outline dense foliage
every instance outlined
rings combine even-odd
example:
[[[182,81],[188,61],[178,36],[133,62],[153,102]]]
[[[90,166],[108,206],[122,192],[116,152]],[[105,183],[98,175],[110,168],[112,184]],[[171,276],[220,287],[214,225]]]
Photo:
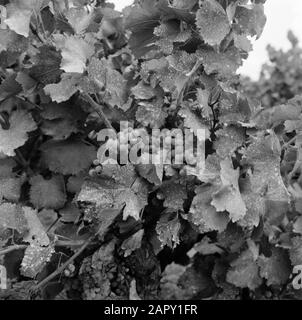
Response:
[[[262,68],[260,78],[256,81],[252,81],[248,78],[244,78],[241,83],[246,93],[251,97],[261,101],[263,107],[267,108],[279,104],[283,104],[297,95],[302,95],[302,50],[299,44],[299,41],[292,31],[288,31],[288,39],[291,46],[289,50],[284,52],[283,50],[277,50],[270,45],[267,48],[269,60]]]
[[[286,102],[298,92],[294,88],[290,97],[286,94],[282,105],[268,104],[265,109],[244,94],[238,82],[237,71],[252,49],[251,39],[260,37],[266,21],[263,9],[264,0],[140,0],[120,13],[103,1],[73,0],[64,1],[54,0],[1,0],[0,58],[1,68],[0,103],[0,262],[7,267],[10,288],[0,291],[2,299],[246,299],[296,298],[299,292],[292,289],[291,280],[293,266],[302,264],[301,189],[299,180],[301,139],[293,139],[299,131],[302,103],[301,96]],[[197,130],[204,129],[206,133],[206,170],[192,162],[182,165],[100,164],[103,144],[117,143],[111,139],[102,143],[99,132],[105,128],[116,130],[120,137],[129,136],[129,144],[136,145],[141,129],[172,128]],[[120,131],[120,121],[129,121],[132,126],[127,132]],[[171,151],[172,158],[176,157],[177,149]]]

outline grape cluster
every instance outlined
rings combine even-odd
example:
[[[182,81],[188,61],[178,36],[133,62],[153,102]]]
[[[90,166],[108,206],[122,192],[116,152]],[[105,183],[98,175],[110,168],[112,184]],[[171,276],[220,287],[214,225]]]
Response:
[[[188,150],[185,149],[185,143],[183,133],[178,132],[174,132],[170,130],[162,131],[162,139],[157,139],[159,138],[158,134],[154,135],[154,139],[152,145],[153,146],[152,153],[158,154],[161,152],[166,155],[166,159],[171,159],[171,164],[173,169],[180,170],[183,166],[184,163],[186,163],[193,166],[196,165],[196,158],[193,150],[193,154],[191,148]]]
[[[177,170],[182,170],[184,162],[192,166],[196,165],[196,158],[191,150],[184,150],[184,138],[182,133],[171,130],[153,130],[151,135],[143,128],[136,128],[128,127],[118,132],[117,137],[110,137],[105,143],[106,145],[106,149],[117,153],[112,155],[116,156],[115,159],[123,164],[124,161],[138,164],[140,159],[143,164],[149,163],[150,165],[154,159],[158,165],[164,163],[167,176],[174,176],[177,172]],[[89,175],[93,177],[102,175],[103,169],[103,164],[99,158],[93,162],[93,168],[90,168]],[[148,162],[143,161],[145,155],[147,158]]]
[[[119,263],[115,274],[113,278],[112,277],[111,288],[112,290],[115,295],[127,298],[129,297],[129,290],[130,284],[133,278],[130,273],[130,269],[125,265],[126,264],[122,262],[120,263]]]
[[[147,152],[149,149],[149,145],[147,144],[147,140],[148,134],[146,130],[142,128],[135,129],[131,127],[128,127],[118,133],[116,138],[110,137],[106,142],[106,148],[110,150],[116,150],[117,154],[116,155],[116,160],[120,160],[127,161],[129,158],[129,153],[132,147],[136,145],[140,144],[141,153]],[[93,163],[94,167],[89,170],[89,175],[93,177],[98,176],[102,174],[103,168],[101,161],[97,158]]]
[[[105,269],[101,261],[93,261],[93,257],[87,257],[83,262],[80,271],[80,277],[82,284],[83,295],[83,299],[88,300],[102,300],[107,299],[110,295],[111,291],[110,286],[110,275],[111,273],[109,269],[105,273]]]
[[[196,166],[196,158],[191,149],[187,150],[184,150],[184,137],[181,131],[176,132],[172,130],[153,130],[152,134],[150,134],[143,128],[136,128],[128,127],[118,133],[116,138],[112,137],[105,142],[107,150],[116,150],[116,160],[121,162],[123,165],[123,161],[129,161],[133,164],[133,156],[135,156],[135,164],[138,164],[138,159],[142,160],[145,155],[147,158],[148,162],[141,162],[144,164],[148,163],[161,164],[163,163],[166,176],[174,176],[179,172],[185,175],[187,173],[182,170],[185,163],[191,166]],[[93,162],[93,166],[89,172],[90,176],[94,177],[102,175],[103,169],[103,165],[99,159],[97,159]],[[136,149],[132,149],[135,145]]]
[[[102,247],[90,257],[86,258],[83,262],[79,273],[82,284],[83,294],[83,298],[89,300],[119,299],[128,299],[129,295],[129,290],[130,284],[133,278],[130,274],[130,270],[123,262],[119,263],[115,260],[114,252],[111,252],[112,248],[109,244]]]
[[[118,133],[119,150],[121,153],[124,152],[130,151],[132,147],[139,144],[142,153],[147,152],[148,152],[149,148],[148,141],[149,136],[147,131],[143,128],[137,128],[135,129],[131,127],[127,129],[123,130]]]
[[[78,300],[81,298],[82,294],[82,285],[80,279],[79,279],[76,277],[67,277],[64,282],[64,288],[55,298],[55,300],[67,300],[69,299],[74,300]]]
[[[73,277],[75,272],[75,268],[76,270],[74,263],[73,265],[72,263],[68,265],[64,271],[65,278],[66,277]]]
[[[93,163],[94,167],[89,170],[89,175],[92,177],[98,176],[102,174],[103,168],[103,167],[100,163],[98,159],[94,160]]]

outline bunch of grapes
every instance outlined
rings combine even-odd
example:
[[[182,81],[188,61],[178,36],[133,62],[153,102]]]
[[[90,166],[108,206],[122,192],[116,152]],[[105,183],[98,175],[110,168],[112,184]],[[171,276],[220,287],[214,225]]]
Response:
[[[122,262],[118,264],[117,271],[114,278],[112,278],[111,286],[112,290],[116,296],[127,298],[129,297],[129,290],[130,284],[133,278],[130,273],[130,272],[129,268],[125,265],[126,264]]]
[[[136,164],[155,164],[164,165],[164,168],[166,176],[175,176],[178,172],[184,175],[187,173],[183,170],[185,165],[196,166],[195,148],[189,148],[189,150],[185,150],[185,138],[182,131],[178,130],[153,130],[152,134],[148,134],[147,130],[143,128],[137,128],[127,127],[119,132],[118,132],[117,136],[108,138],[105,144],[106,149],[113,151],[113,160],[118,162],[121,164],[131,163]],[[103,164],[101,159],[96,159],[93,163],[93,167],[88,173],[93,177],[102,175],[104,162]]]
[[[94,257],[87,257],[83,262],[80,271],[80,277],[82,284],[83,295],[83,299],[88,300],[102,300],[107,299],[110,295],[111,291],[110,284],[111,271],[108,269],[106,273],[103,267],[104,267],[101,261],[92,261]]]
[[[71,263],[71,264],[68,265],[64,271],[64,273],[65,277],[73,277],[75,273],[76,267],[75,269],[75,265]]]
[[[163,155],[164,170],[167,177],[171,177],[175,176],[179,174],[185,176],[187,173],[185,169],[186,165],[192,166],[196,166],[197,162],[196,151],[196,147],[195,150],[193,145],[188,151],[185,147],[185,143],[183,133],[179,131],[175,132],[168,130],[161,133],[161,139],[159,139],[159,136],[153,135],[154,139],[152,143],[152,153],[154,154]]]
[[[55,300],[70,300],[68,299],[74,300],[78,300],[81,298],[82,294],[82,286],[81,282],[78,278],[73,276],[74,277],[67,277],[65,281],[64,282],[64,288],[55,298]],[[66,275],[64,271],[65,277]]]
[[[122,261],[118,263],[116,260],[114,253],[114,247],[112,243],[110,243],[102,247],[91,256],[86,258],[82,263],[79,274],[82,285],[83,295],[83,299],[93,300],[116,299],[127,299],[129,296],[129,289],[132,278],[130,274],[130,271]]]
[[[127,162],[129,159],[129,155],[131,150],[135,145],[139,148],[142,154],[149,150],[148,138],[148,134],[146,130],[142,128],[135,129],[131,127],[129,127],[117,133],[117,137],[111,137],[105,142],[107,150],[114,150],[118,154],[113,154],[117,160],[121,162]],[[93,168],[89,171],[89,175],[93,177],[98,176],[102,174],[104,164],[100,159],[96,159],[93,163]]]

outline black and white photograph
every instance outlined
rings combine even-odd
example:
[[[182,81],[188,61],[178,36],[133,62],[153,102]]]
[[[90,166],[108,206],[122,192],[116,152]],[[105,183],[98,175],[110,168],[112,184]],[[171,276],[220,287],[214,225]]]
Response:
[[[154,316],[201,316],[203,306],[222,301],[251,301],[302,300],[302,0],[0,0],[0,309],[9,301],[98,301],[100,318],[115,315],[130,318]]]

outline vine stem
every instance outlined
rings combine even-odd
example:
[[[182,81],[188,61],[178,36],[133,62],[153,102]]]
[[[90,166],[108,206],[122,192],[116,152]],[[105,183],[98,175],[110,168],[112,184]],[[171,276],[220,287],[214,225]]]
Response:
[[[191,71],[185,75],[188,77],[192,77],[197,70],[198,70],[202,63],[201,59],[200,61],[199,59],[195,64]]]
[[[84,93],[84,94],[81,95],[87,100],[97,113],[104,122],[107,128],[115,131],[115,130],[105,114],[101,105],[100,105],[96,102],[93,99],[89,94]]]
[[[282,146],[282,150],[285,150],[286,149],[293,143],[297,140],[297,136],[296,136]]]
[[[28,163],[19,149],[16,149],[15,154],[16,152],[17,157],[18,157],[21,164],[26,168],[28,167]]]
[[[60,247],[71,247],[80,246],[84,244],[84,242],[82,241],[65,241],[59,240],[55,242],[55,246]],[[6,248],[2,250],[0,250],[0,256],[1,256],[14,251],[26,249],[29,246],[24,244],[25,245],[13,245]]]
[[[28,174],[32,175],[33,173],[32,169],[30,168],[29,163],[24,157],[22,153],[19,149],[16,149],[15,152],[18,159],[20,163],[24,168],[25,169],[26,169]]]
[[[45,42],[43,38],[41,36],[38,31],[35,27],[31,21],[30,26],[30,28],[32,32],[42,44],[45,44]]]
[[[36,292],[57,276],[61,274],[68,266],[70,264],[87,248],[95,237],[95,236],[90,237],[92,238],[87,239],[78,251],[72,256],[63,264],[61,266],[48,276],[35,286],[32,288],[33,292]]]
[[[11,252],[18,250],[26,249],[29,246],[27,245],[14,245],[12,246],[11,246],[5,249],[1,250],[0,251],[0,256],[3,255],[4,255]]]
[[[58,240],[55,244],[55,246],[60,247],[76,246],[80,246],[84,244],[86,242],[81,240],[77,241],[66,241]]]
[[[202,62],[199,58],[199,60],[197,60],[191,71],[186,74],[187,79],[186,80],[181,91],[178,95],[176,105],[179,106],[180,106],[181,102],[183,99],[187,85],[190,80],[193,76],[198,70],[201,65],[202,65]]]

